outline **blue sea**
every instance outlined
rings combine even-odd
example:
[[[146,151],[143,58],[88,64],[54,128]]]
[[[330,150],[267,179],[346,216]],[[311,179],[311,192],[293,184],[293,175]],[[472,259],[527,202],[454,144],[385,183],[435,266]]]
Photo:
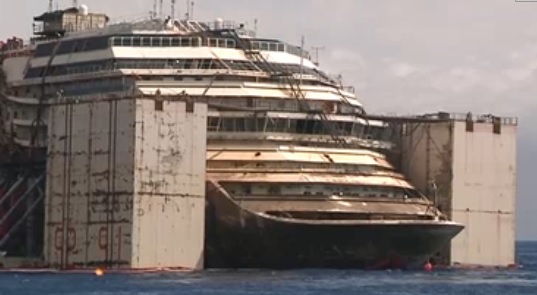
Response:
[[[537,242],[520,242],[517,246],[518,260],[522,267],[516,270],[438,270],[430,272],[420,271],[372,271],[312,270],[282,271],[256,270],[226,271],[208,271],[197,273],[140,274],[127,275],[123,274],[109,274],[99,277],[88,274],[22,274],[6,273],[0,274],[0,295],[10,295],[37,294],[41,295],[64,294],[87,295],[91,294],[130,295],[187,294],[191,295],[220,294],[224,295],[241,294],[274,294],[297,295],[324,294],[369,294],[373,295],[396,294],[483,294],[490,295],[495,294],[510,295],[527,294],[537,295]]]

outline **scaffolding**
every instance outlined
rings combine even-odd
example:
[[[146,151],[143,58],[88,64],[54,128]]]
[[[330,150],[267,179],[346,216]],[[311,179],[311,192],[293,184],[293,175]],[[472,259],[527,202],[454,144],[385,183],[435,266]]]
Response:
[[[269,77],[277,79],[283,83],[282,86],[290,91],[290,96],[297,100],[300,110],[308,113],[313,116],[317,115],[322,123],[323,127],[329,134],[332,140],[340,146],[344,147],[348,147],[346,140],[338,135],[334,127],[328,118],[324,110],[315,111],[310,108],[308,102],[304,93],[301,89],[300,80],[296,79],[295,76],[282,66],[276,63],[270,63],[263,55],[259,49],[254,49],[250,41],[241,37],[234,28],[221,31],[225,34],[234,39],[239,49],[242,49],[246,56],[256,68],[267,73]]]
[[[9,131],[7,105],[8,87],[5,74],[2,69],[3,57],[0,53],[0,251],[11,257],[39,257],[43,246],[42,236],[43,214],[43,209],[45,181],[45,152],[41,150],[25,149],[15,143],[12,135]]]

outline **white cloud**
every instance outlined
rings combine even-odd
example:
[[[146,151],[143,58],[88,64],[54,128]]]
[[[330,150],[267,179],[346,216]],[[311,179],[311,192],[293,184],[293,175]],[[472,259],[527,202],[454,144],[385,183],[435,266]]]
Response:
[[[416,65],[404,62],[395,62],[390,65],[389,66],[389,72],[396,77],[401,78],[406,78],[413,75],[418,74],[424,74],[431,71],[432,69],[431,67],[420,65]]]

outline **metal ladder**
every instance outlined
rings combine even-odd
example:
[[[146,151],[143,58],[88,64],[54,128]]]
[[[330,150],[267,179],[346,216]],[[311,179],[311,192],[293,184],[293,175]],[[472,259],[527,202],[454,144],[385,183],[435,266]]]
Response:
[[[301,108],[309,113],[316,114],[320,117],[323,126],[330,136],[333,141],[344,147],[347,147],[347,142],[338,135],[332,123],[323,111],[313,112],[309,106],[304,94],[301,89],[299,84],[293,76],[293,75],[286,70],[282,66],[268,62],[264,56],[262,55],[260,50],[253,49],[250,42],[246,41],[238,35],[235,30],[227,30],[231,37],[233,37],[240,49],[244,51],[247,58],[256,63],[263,65],[263,70],[267,72],[272,77],[276,77],[281,78],[290,89],[292,96],[297,99]]]

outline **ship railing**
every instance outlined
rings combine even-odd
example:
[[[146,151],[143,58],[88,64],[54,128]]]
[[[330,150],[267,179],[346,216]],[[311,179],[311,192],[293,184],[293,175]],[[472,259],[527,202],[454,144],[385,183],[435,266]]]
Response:
[[[244,23],[238,23],[234,21],[225,20],[225,21],[218,22],[220,21],[206,22],[205,23],[209,29],[209,30],[213,31],[226,30],[236,30],[239,35],[254,38],[256,37],[256,32],[252,30],[247,29]]]
[[[437,112],[435,113],[429,113],[421,115],[408,115],[386,114],[370,114],[369,117],[372,118],[376,118],[380,120],[388,121],[392,120],[405,121],[417,121],[421,120],[440,121],[470,121],[480,123],[499,123],[500,125],[513,126],[518,126],[518,118],[514,117],[504,117],[498,116],[491,114],[474,114],[470,112],[466,113],[452,112]]]
[[[51,76],[47,78],[47,81],[52,82],[70,81],[77,78],[94,78],[113,75],[121,75],[125,76],[136,75],[198,75],[202,76],[227,75],[246,76],[251,77],[266,78],[267,74],[263,72],[258,72],[241,70],[221,69],[185,69],[163,68],[154,68],[152,69],[116,67],[112,68],[102,68],[97,71],[84,71],[75,69],[67,70],[65,74],[56,76]]]
[[[164,62],[134,62],[130,63],[124,63],[120,66],[116,65],[90,65],[78,68],[68,68],[65,73],[68,75],[72,75],[96,73],[110,73],[119,70],[134,70],[157,71],[168,70],[176,74],[181,74],[185,73],[194,74],[228,74],[245,76],[266,77],[266,73],[262,71],[239,70],[233,69],[187,69],[171,66]],[[312,75],[303,74],[302,78],[309,79],[316,79],[316,76]]]
[[[208,129],[208,139],[213,140],[233,140],[252,139],[276,141],[297,143],[295,142],[304,142],[320,144],[331,144],[336,145],[331,136],[324,134],[311,134],[266,132],[228,132],[216,131]],[[385,141],[374,139],[367,139],[350,136],[341,136],[341,139],[345,140],[346,145],[377,150],[391,150],[397,146],[389,141]]]
[[[514,117],[504,117],[496,116],[492,114],[482,114],[462,113],[449,113],[450,118],[456,121],[465,121],[469,120],[480,123],[494,123],[498,119],[501,125],[507,125],[514,126],[518,125],[518,118]]]
[[[19,38],[14,37],[4,41],[0,41],[0,55],[7,57],[27,56],[30,54],[31,46],[32,42],[30,40],[26,40]]]

